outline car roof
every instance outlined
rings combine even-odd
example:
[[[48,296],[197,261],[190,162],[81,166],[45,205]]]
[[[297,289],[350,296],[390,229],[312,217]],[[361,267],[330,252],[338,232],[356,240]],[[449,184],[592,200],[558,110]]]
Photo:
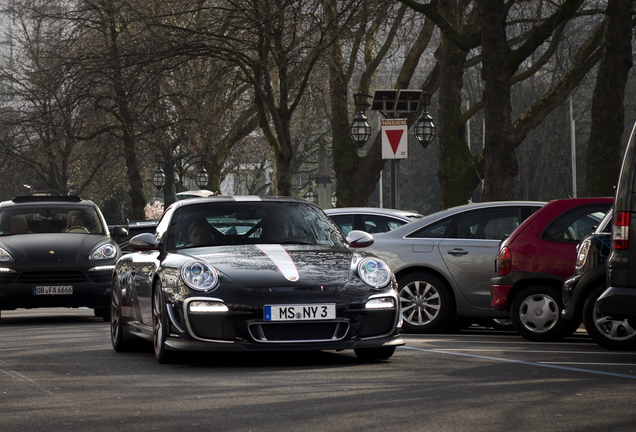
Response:
[[[342,208],[338,208],[326,209],[325,212],[329,215],[343,214],[360,213],[370,214],[387,215],[398,216],[410,221],[415,217],[420,218],[425,216],[415,211],[394,209],[388,208],[366,207],[346,207]]]
[[[42,206],[43,204],[52,205],[62,205],[66,204],[76,206],[78,205],[83,206],[96,206],[91,200],[84,200],[77,196],[17,196],[12,199],[13,200],[0,202],[0,208],[16,206]]]
[[[544,206],[547,202],[537,201],[492,201],[490,202],[472,203],[453,207],[428,215],[423,218],[397,228],[389,232],[374,235],[388,236],[387,235],[402,237],[429,224],[455,214],[467,211],[488,208],[493,208],[511,206],[529,206],[540,207]]]
[[[191,198],[177,201],[169,206],[173,208],[192,205],[195,205],[203,203],[212,203],[219,202],[217,203],[230,202],[251,202],[255,203],[262,202],[299,203],[310,205],[318,208],[316,205],[307,200],[298,198],[288,197],[263,197],[256,195],[244,195],[222,196],[218,196],[214,196],[195,198]]]

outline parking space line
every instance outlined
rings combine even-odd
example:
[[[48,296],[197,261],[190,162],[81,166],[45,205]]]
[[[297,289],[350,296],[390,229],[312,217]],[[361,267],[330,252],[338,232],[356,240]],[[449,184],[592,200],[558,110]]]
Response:
[[[502,358],[483,356],[463,353],[429,349],[428,349],[403,346],[399,349],[403,349],[417,351],[451,355],[474,358],[494,361],[511,363],[557,369],[562,370],[609,376],[625,378],[636,379],[636,375],[630,375],[584,369],[568,367],[542,363],[522,361]]]
[[[492,349],[470,348],[459,348],[445,349],[441,348],[436,351],[461,352],[473,351],[482,352],[511,352],[516,353],[520,352],[527,353],[550,354],[589,354],[612,355],[623,355],[621,356],[629,355],[629,353],[616,351],[615,352],[607,351],[599,351],[595,352],[585,351],[565,351],[543,350],[525,350],[521,348],[513,349]]]
[[[604,366],[635,366],[636,368],[636,363],[609,363],[587,362],[538,362],[536,363],[559,365],[581,365]]]

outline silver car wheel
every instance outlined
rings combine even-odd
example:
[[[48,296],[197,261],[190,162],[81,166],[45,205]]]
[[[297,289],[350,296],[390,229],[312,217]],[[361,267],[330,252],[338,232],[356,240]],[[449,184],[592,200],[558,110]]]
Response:
[[[404,320],[410,324],[416,326],[426,325],[435,319],[439,313],[441,304],[440,295],[437,289],[429,283],[421,281],[414,281],[404,286],[400,292],[400,298]]]
[[[606,338],[611,341],[625,341],[633,338],[636,334],[636,330],[631,324],[630,320],[626,319],[623,320],[613,319],[609,316],[599,314],[594,307],[593,318],[596,329]]]
[[[533,294],[524,299],[519,309],[519,317],[521,322],[525,328],[532,332],[539,333],[549,332],[557,323],[559,316],[559,305],[553,298],[545,294]]]

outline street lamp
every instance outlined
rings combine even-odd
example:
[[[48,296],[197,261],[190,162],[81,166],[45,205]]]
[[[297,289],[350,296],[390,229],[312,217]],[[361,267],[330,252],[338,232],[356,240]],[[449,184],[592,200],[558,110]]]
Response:
[[[161,190],[165,185],[166,181],[165,171],[158,166],[156,170],[154,171],[152,180],[153,184],[157,189],[157,190]]]
[[[175,159],[166,159],[161,155],[156,155],[157,167],[153,174],[153,184],[159,191],[166,185],[166,176],[164,170],[160,167],[170,164],[173,166],[177,173],[178,177],[178,192],[182,192],[183,186],[183,178],[188,169],[197,164],[202,165],[195,178],[195,182],[200,189],[207,185],[209,179],[209,175],[203,166],[205,163],[205,155],[196,155],[188,157],[179,156]]]
[[[430,103],[430,95],[424,92],[422,101],[423,107],[422,113],[416,121],[413,132],[415,137],[424,149],[432,142],[436,135],[436,128],[431,117],[427,111],[427,107]]]
[[[436,136],[436,129],[432,118],[428,113],[426,108],[430,103],[430,95],[422,90],[396,89],[375,90],[373,97],[359,92],[354,95],[354,102],[358,110],[350,126],[350,137],[357,145],[360,150],[371,136],[371,128],[360,107],[369,106],[371,111],[378,111],[384,118],[382,122],[382,158],[391,160],[391,207],[395,209],[399,208],[399,180],[399,160],[408,158],[407,119],[400,117],[407,113],[415,113],[423,105],[421,116],[417,120],[413,130],[414,136],[425,149]],[[371,104],[361,102],[363,97],[372,97]]]
[[[358,106],[358,111],[354,117],[350,126],[349,133],[350,137],[356,144],[358,148],[362,148],[371,136],[371,127],[366,117],[362,111],[362,106],[370,106],[370,104],[362,101],[362,97],[373,97],[370,95],[359,93],[354,94],[354,103],[357,108]]]

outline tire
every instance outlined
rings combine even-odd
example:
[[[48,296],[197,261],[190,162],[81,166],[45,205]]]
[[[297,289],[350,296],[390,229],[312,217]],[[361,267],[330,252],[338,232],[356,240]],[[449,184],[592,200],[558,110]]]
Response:
[[[111,293],[111,301],[109,318],[110,322],[111,337],[111,341],[113,348],[116,352],[127,352],[132,350],[133,346],[130,342],[126,340],[124,333],[123,326],[121,308],[121,296],[118,286],[113,286]]]
[[[535,342],[546,342],[559,340],[572,334],[578,327],[578,322],[567,321],[561,318],[561,312],[563,305],[561,294],[557,289],[548,286],[536,285],[523,289],[515,298],[511,307],[511,320],[516,331],[525,339]]]
[[[387,347],[365,348],[354,349],[354,352],[359,359],[367,361],[370,360],[385,360],[389,358],[395,353],[396,347],[394,346]]]
[[[596,301],[606,288],[606,284],[602,284],[593,290],[584,302],[583,311],[583,321],[587,332],[590,336],[598,345],[611,350],[628,350],[636,348],[636,320],[614,320],[608,315],[602,315],[596,309]]]
[[[451,291],[447,284],[438,277],[429,273],[414,273],[400,279],[398,292],[402,308],[403,324],[403,331],[409,333],[431,333],[436,332],[445,325],[451,316],[452,306]]]
[[[167,316],[165,301],[164,300],[160,283],[156,283],[153,292],[152,311],[153,333],[153,340],[154,354],[157,361],[161,364],[168,364],[176,362],[176,353],[168,350],[166,346],[166,342],[170,327],[169,319]]]
[[[101,318],[106,322],[110,322],[110,308],[97,308],[95,309],[94,310],[94,315]]]
[[[493,328],[494,330],[503,331],[514,331],[514,327],[513,327],[511,319],[505,318],[490,318],[485,325],[485,326]]]

